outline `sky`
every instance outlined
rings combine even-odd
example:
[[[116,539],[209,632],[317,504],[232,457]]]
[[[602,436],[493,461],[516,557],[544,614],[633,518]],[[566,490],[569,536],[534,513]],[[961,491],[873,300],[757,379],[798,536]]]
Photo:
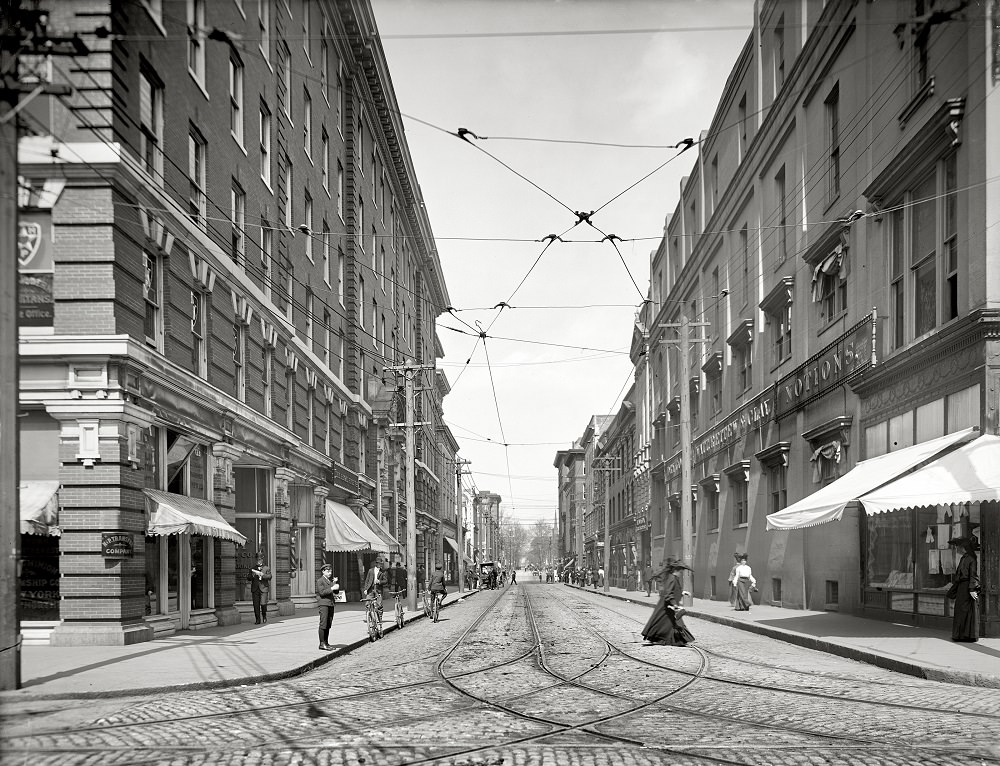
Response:
[[[633,369],[628,353],[637,310],[648,292],[650,255],[658,246],[667,216],[676,208],[681,181],[697,160],[694,150],[682,154],[673,146],[708,129],[725,82],[752,28],[753,0],[372,0],[418,181],[435,237],[453,312],[438,316],[438,333],[446,353],[438,363],[453,387],[444,401],[444,416],[470,465],[464,486],[501,495],[503,514],[524,524],[555,520],[558,501],[555,455],[581,437],[592,415],[616,413],[632,381]],[[455,135],[462,127],[479,137],[464,140]],[[590,213],[593,227],[580,222],[576,212]],[[611,234],[624,241],[601,240]]]

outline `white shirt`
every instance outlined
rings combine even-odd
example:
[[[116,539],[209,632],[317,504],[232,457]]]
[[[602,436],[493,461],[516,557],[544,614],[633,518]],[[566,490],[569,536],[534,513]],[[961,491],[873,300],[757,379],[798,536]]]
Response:
[[[752,586],[756,586],[756,581],[752,574],[751,568],[748,564],[742,563],[737,566],[734,575],[734,582],[741,578],[746,578],[750,580]]]

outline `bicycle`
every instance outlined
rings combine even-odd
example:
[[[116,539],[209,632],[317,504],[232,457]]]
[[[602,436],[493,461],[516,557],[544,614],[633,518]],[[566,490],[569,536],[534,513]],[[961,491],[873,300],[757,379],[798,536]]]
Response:
[[[434,623],[438,623],[440,607],[445,594],[439,591],[431,594],[431,617]]]
[[[405,590],[398,591],[390,591],[390,595],[393,597],[395,604],[395,617],[397,628],[401,629],[404,625],[404,609],[402,601],[402,596],[405,592]]]
[[[363,599],[366,603],[366,613],[365,620],[367,625],[370,642],[373,642],[383,637],[383,631],[381,618],[375,596],[370,596]]]

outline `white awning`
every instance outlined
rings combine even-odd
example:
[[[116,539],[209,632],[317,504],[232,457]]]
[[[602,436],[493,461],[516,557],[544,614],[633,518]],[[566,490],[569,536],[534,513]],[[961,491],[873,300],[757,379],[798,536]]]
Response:
[[[385,553],[389,553],[389,545],[371,530],[347,506],[328,499],[326,503],[326,520],[325,529],[326,533],[325,550],[333,552],[354,552],[368,550]]]
[[[974,502],[1000,501],[1000,436],[984,435],[939,457],[930,463],[859,498],[867,514],[873,514],[911,508]]]
[[[452,549],[455,553],[460,555],[461,551],[458,545],[457,541],[450,537],[444,536],[445,541]]]
[[[887,483],[956,444],[974,439],[978,433],[977,429],[971,428],[859,462],[850,472],[790,506],[767,516],[767,530],[777,531],[800,529],[840,520],[847,505],[869,492]]]
[[[389,552],[398,554],[401,550],[401,546],[394,536],[385,529],[370,512],[363,508],[361,508],[360,518],[368,528],[376,534],[377,537],[389,547]]]
[[[207,536],[231,541],[242,547],[246,543],[246,538],[226,521],[210,501],[162,491],[145,489],[144,493],[147,500],[147,535],[163,535],[186,534]]]
[[[19,501],[20,533],[36,535],[60,535],[58,524],[58,497],[59,481],[22,481],[19,485]]]

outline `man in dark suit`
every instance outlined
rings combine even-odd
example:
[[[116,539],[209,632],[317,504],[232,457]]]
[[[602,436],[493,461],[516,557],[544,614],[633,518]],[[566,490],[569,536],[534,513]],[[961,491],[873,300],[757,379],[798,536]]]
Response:
[[[247,577],[251,585],[251,593],[255,617],[255,624],[267,623],[267,606],[270,583],[272,576],[270,568],[266,565],[263,552],[257,552],[257,566],[251,569]]]
[[[371,597],[375,600],[375,607],[381,623],[383,612],[383,606],[382,601],[383,591],[388,581],[387,571],[384,560],[380,554],[374,561],[367,571],[362,588],[362,598],[365,599]]]
[[[321,576],[317,580],[315,590],[318,602],[319,618],[319,650],[329,651],[334,648],[328,643],[330,631],[334,614],[334,606],[337,594],[340,590],[338,579],[332,575],[332,565],[324,564],[321,569]]]

